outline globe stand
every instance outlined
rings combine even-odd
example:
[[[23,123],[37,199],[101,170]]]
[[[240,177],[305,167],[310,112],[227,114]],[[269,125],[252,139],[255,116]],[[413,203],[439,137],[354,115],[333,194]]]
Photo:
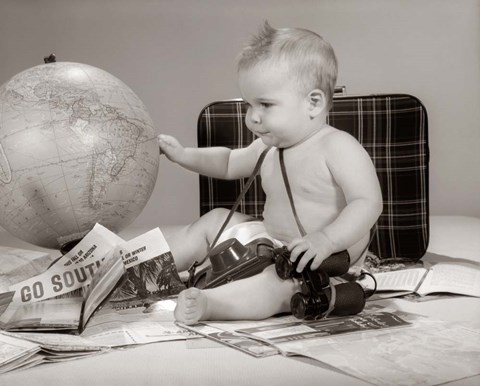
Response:
[[[79,238],[65,243],[62,246],[61,244],[60,251],[63,256],[64,255],[73,249],[82,239],[83,238]]]
[[[78,238],[80,239],[75,239],[65,243],[61,245],[59,249],[62,255],[55,259],[51,263],[48,267],[48,269],[57,263],[57,261],[61,259],[61,258],[75,247],[82,239],[83,238]]]

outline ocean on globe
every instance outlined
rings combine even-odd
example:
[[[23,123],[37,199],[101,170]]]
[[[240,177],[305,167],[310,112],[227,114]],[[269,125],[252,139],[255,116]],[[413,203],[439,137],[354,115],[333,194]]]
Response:
[[[120,231],[138,216],[146,204],[155,186],[159,163],[159,152],[153,123],[143,103],[133,91],[121,81],[107,72],[86,64],[63,62],[54,62],[36,66],[17,74],[0,87],[0,225],[13,235],[35,245],[47,248],[60,248],[67,243],[81,238],[98,223],[115,232]]]

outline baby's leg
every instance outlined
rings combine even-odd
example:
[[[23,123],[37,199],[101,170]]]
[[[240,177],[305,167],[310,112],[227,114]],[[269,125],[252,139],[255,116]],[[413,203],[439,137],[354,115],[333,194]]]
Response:
[[[206,256],[209,246],[214,239],[229,213],[229,209],[217,208],[207,213],[191,224],[184,226],[162,226],[161,229],[169,246],[178,270],[181,271],[188,269],[194,261],[200,261]],[[251,220],[251,216],[236,212],[231,219],[227,227],[243,222]]]
[[[300,291],[299,283],[295,280],[281,280],[277,275],[272,264],[262,272],[252,277],[232,282],[212,289],[200,290],[196,288],[191,288],[181,293],[177,301],[177,306],[174,313],[176,320],[186,324],[194,324],[201,320],[260,320],[282,312],[290,312],[290,300],[294,293]]]

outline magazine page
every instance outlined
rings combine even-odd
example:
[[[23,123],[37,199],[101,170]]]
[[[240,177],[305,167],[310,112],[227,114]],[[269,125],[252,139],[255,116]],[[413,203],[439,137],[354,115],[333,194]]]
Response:
[[[194,325],[185,325],[177,322],[177,324],[191,331],[217,342],[232,347],[257,358],[280,354],[279,351],[269,343],[250,335],[248,336],[240,331],[249,329],[260,328],[288,323],[298,321],[294,316],[289,314],[289,315],[271,317],[263,320],[253,321],[248,320],[234,321],[211,321],[198,323]]]
[[[411,324],[404,320],[397,315],[387,312],[378,312],[351,316],[330,318],[308,321],[299,321],[282,324],[278,324],[237,330],[237,332],[245,334],[254,338],[263,340],[278,348],[278,344],[294,340],[295,341],[307,340],[342,334],[359,332],[367,330],[376,330],[395,327],[406,326]]]
[[[108,300],[111,308],[124,309],[139,307],[146,307],[160,300],[176,295],[185,288],[179,276],[169,247],[160,229],[156,228],[129,241],[119,244],[115,249],[110,263],[99,270],[86,294],[82,330],[92,314],[106,297],[115,287],[119,279],[123,276],[122,284],[110,295]]]
[[[95,311],[105,300],[108,295],[112,292],[119,281],[125,273],[125,267],[121,259],[113,248],[109,253],[109,257],[100,267],[92,278],[90,285],[84,289],[84,295],[83,308],[81,317],[80,332],[81,332],[92,315]]]
[[[390,291],[396,291],[400,294],[415,292],[421,282],[429,270],[422,268],[412,268],[410,269],[406,269],[393,271],[373,273],[377,283],[377,292]]]
[[[189,330],[206,338],[231,347],[258,358],[279,354],[278,350],[267,343],[244,335],[244,334],[233,331],[226,331],[212,326],[206,323],[200,323],[193,326],[180,324],[179,325]]]
[[[120,245],[117,250],[126,268],[125,278],[109,299],[113,308],[124,309],[135,307],[146,307],[160,300],[175,296],[186,288],[180,278],[170,249],[160,229],[156,228]]]
[[[451,263],[442,263],[434,264],[430,269],[425,279],[416,292],[420,295],[424,295],[443,292],[478,297],[480,297],[480,266],[473,263],[472,264],[456,262]]]

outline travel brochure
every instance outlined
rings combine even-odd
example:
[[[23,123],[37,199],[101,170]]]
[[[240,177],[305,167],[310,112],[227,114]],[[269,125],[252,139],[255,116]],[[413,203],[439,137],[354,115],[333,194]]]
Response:
[[[164,237],[158,228],[126,242],[105,228],[97,224],[76,247],[43,273],[11,286],[10,291],[0,295],[0,302],[4,309],[0,319],[0,327],[7,331],[43,331],[68,330],[82,332],[91,316],[107,298],[118,307],[126,308],[144,306],[177,294],[185,287],[178,276],[172,256]],[[76,296],[64,296],[79,288],[84,289]]]

